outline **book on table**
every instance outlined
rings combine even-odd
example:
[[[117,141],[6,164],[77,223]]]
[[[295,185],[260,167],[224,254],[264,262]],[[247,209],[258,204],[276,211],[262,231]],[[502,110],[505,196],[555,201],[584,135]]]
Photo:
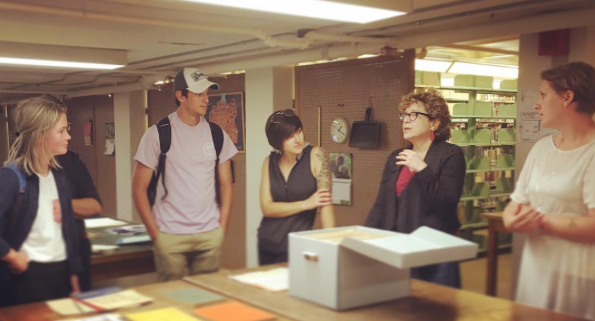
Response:
[[[141,294],[134,290],[127,290],[117,287],[108,287],[108,288],[72,294],[72,298],[97,311],[103,312],[104,311],[111,311],[123,308],[135,307],[151,303],[154,299]]]

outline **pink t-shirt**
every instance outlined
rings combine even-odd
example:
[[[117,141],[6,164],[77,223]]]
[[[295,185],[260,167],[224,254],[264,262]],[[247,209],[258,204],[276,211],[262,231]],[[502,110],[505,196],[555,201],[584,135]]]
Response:
[[[161,232],[172,234],[192,234],[210,231],[219,227],[220,213],[216,200],[215,181],[215,168],[216,152],[208,123],[202,118],[196,126],[187,125],[178,117],[177,112],[169,114],[171,126],[171,147],[167,154],[165,173],[165,183],[169,194],[164,200],[161,199],[165,192],[160,178],[157,188],[156,200],[153,210],[158,227]],[[160,151],[158,130],[154,124],[144,134],[138,149],[135,160],[155,170],[158,164],[158,158]],[[235,155],[238,151],[227,133],[223,130],[224,142],[219,158],[221,164]]]

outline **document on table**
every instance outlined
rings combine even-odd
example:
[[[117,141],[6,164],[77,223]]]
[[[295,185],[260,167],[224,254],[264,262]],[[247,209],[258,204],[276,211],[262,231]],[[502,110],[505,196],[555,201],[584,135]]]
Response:
[[[130,223],[109,218],[97,218],[95,219],[89,219],[85,220],[85,224],[86,228],[90,229],[91,228],[99,228],[113,226],[118,226],[130,224]]]
[[[63,316],[67,316],[84,314],[96,312],[96,310],[85,305],[70,298],[63,299],[59,299],[45,302],[54,312],[55,312]]]
[[[272,270],[257,272],[253,272],[239,275],[235,275],[229,276],[230,279],[262,288],[269,291],[275,292],[286,291],[289,285],[288,276],[289,273],[287,268],[277,268]]]

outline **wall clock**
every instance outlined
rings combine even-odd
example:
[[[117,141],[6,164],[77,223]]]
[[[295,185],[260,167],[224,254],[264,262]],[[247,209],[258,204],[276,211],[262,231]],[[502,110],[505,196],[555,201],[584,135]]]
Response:
[[[347,142],[349,137],[350,131],[350,127],[349,122],[344,118],[340,117],[334,119],[331,124],[330,132],[332,140],[336,143],[341,144]]]

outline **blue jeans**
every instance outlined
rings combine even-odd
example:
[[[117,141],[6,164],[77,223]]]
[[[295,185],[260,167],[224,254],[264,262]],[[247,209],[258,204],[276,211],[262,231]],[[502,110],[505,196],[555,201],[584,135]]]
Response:
[[[460,275],[459,262],[448,262],[439,264],[424,266],[416,268],[411,268],[411,277],[425,281],[459,289],[461,288],[461,280]]]

